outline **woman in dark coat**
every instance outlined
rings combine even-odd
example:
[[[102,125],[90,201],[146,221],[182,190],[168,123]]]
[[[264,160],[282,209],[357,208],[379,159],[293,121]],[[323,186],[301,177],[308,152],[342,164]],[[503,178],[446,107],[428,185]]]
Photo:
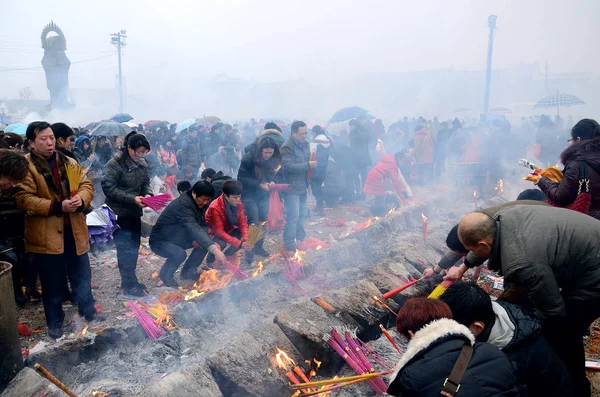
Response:
[[[242,200],[248,219],[248,224],[258,224],[267,220],[269,208],[270,186],[274,183],[275,175],[281,164],[281,156],[278,145],[274,139],[267,136],[262,136],[257,143],[255,151],[246,153],[242,159],[238,173],[238,179],[241,183],[243,188],[242,196]],[[266,256],[270,255],[263,249],[263,241],[262,239],[254,245],[252,253],[262,256]],[[251,255],[247,255],[247,260],[251,260]]]
[[[144,157],[150,149],[150,144],[144,135],[133,132],[125,137],[124,145],[106,165],[101,185],[106,197],[106,203],[118,217],[117,222],[119,228],[114,234],[119,269],[121,276],[121,285],[126,295],[144,296],[147,291],[147,287],[139,282],[136,275],[136,269],[141,237],[141,219],[145,205],[141,199],[152,196],[147,164]]]
[[[367,127],[367,121],[364,117],[359,119],[351,120],[349,124],[352,128],[349,134],[349,144],[353,160],[353,176],[356,194],[361,198],[363,197],[362,191],[368,172],[372,165],[369,149],[370,144],[376,145],[371,138],[370,133]]]
[[[458,397],[508,397],[519,396],[514,369],[505,354],[493,345],[486,343],[476,343],[475,338],[468,328],[451,319],[452,313],[447,304],[436,299],[426,298],[412,298],[407,301],[398,314],[397,321],[397,330],[410,340],[406,350],[397,365],[387,392],[392,396],[413,397],[439,397],[464,345],[473,346],[473,353],[459,386]]]
[[[594,119],[582,119],[571,130],[570,146],[561,153],[561,162],[564,166],[563,173],[564,177],[561,182],[556,183],[545,177],[539,178],[537,185],[553,203],[562,207],[572,204],[578,196],[580,175],[580,164],[584,165],[587,170],[589,181],[589,188],[592,198],[589,210],[589,215],[600,220],[600,126]],[[585,189],[585,184],[581,189]]]

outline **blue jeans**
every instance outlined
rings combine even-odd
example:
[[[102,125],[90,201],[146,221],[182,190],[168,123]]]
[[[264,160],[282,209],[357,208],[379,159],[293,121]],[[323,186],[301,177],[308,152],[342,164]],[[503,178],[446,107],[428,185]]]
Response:
[[[284,198],[285,216],[286,224],[283,231],[283,237],[284,247],[287,249],[293,249],[298,241],[304,240],[306,235],[304,229],[304,221],[307,210],[307,194],[297,194],[285,193]]]

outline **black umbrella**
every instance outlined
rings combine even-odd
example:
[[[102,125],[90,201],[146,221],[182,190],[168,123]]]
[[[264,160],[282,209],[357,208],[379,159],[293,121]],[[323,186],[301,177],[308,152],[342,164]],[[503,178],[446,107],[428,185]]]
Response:
[[[108,137],[113,136],[125,136],[133,130],[124,124],[118,122],[110,121],[106,121],[108,122],[103,122],[90,131],[90,136],[104,136]]]
[[[357,106],[352,106],[354,107],[349,107],[338,110],[332,117],[329,122],[330,123],[342,122],[348,120],[364,116],[368,118],[375,118],[372,116],[370,116],[368,111],[362,108]]]
[[[125,113],[115,114],[111,119],[113,121],[115,121],[120,123],[127,122],[133,119],[134,118],[130,115]]]

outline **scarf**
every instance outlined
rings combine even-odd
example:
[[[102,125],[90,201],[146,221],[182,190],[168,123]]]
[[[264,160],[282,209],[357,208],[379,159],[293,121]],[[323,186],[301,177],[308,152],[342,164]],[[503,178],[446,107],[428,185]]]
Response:
[[[232,226],[236,226],[236,228],[239,224],[237,214],[237,207],[232,207],[234,206],[230,205],[226,198],[223,198],[225,205],[226,212],[228,223]]]

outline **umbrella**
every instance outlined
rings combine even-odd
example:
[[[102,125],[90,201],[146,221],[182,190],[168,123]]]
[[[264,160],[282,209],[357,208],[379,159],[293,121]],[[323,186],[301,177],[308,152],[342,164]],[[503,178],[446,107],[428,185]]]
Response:
[[[160,121],[155,121],[155,122],[147,126],[145,126],[146,129],[155,130],[161,129],[168,130],[169,128],[168,124],[166,122]]]
[[[342,122],[348,120],[357,118],[363,116],[370,118],[375,118],[372,116],[370,116],[368,111],[359,107],[355,106],[353,107],[349,107],[338,110],[332,117],[329,122],[330,123]]]
[[[195,119],[187,119],[178,123],[176,128],[175,133],[179,133],[184,130],[195,124],[198,121]]]
[[[277,118],[261,118],[258,124],[262,126],[263,126],[267,123],[272,122],[281,127],[282,126],[283,126],[287,123],[281,119]]]
[[[90,239],[90,243],[105,244],[112,240],[114,231],[118,230],[118,226],[116,223],[116,216],[112,210],[106,205],[102,205],[101,208],[96,209],[86,215],[86,225],[87,223]]]
[[[103,122],[90,131],[90,136],[125,136],[133,130],[129,127],[120,123],[112,121],[106,121],[108,122]]]
[[[121,123],[131,128],[137,128],[138,124],[128,121],[130,122],[123,122]]]
[[[101,120],[103,121],[92,122],[85,126],[84,129],[88,131],[90,131],[99,125],[104,122],[108,121],[110,120]]]
[[[197,124],[205,127],[214,125],[221,121],[221,119],[215,116],[206,116],[197,120]]]
[[[163,121],[157,120],[150,120],[143,124],[144,127],[148,128],[154,125],[155,124],[160,123],[164,123]]]
[[[4,130],[4,132],[10,132],[15,133],[19,135],[25,135],[26,133],[27,125],[22,123],[15,123],[8,125]]]
[[[583,105],[586,103],[584,101],[574,95],[561,93],[557,90],[556,94],[550,95],[545,97],[541,99],[535,104],[533,108],[536,109],[543,108],[541,109],[553,108],[557,108],[557,115],[560,115],[560,106],[567,107],[579,105]]]
[[[134,118],[130,115],[125,113],[121,113],[114,115],[111,119],[112,121],[121,122],[119,123],[126,122],[127,122],[133,119]]]

